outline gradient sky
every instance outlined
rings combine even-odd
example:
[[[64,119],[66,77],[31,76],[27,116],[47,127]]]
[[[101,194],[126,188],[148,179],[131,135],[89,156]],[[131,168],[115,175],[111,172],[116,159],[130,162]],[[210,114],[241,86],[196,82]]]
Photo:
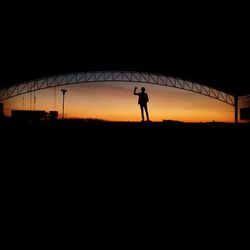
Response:
[[[86,83],[74,85],[70,85],[56,88],[56,109],[61,115],[62,105],[62,94],[60,90],[63,88],[68,90],[65,97],[65,117],[70,118],[95,118],[116,121],[141,121],[139,106],[137,103],[138,97],[133,95],[133,90],[136,85],[139,91],[142,86],[145,87],[150,99],[149,106],[150,120],[154,121],[171,120],[176,120],[190,122],[208,122],[212,121],[221,122],[234,122],[234,110],[232,106],[202,95],[183,90],[162,86],[148,84],[132,83],[106,82],[104,83]],[[54,110],[54,94],[55,88],[44,90],[36,91],[36,101],[35,110]],[[5,101],[5,114],[10,115],[12,109],[30,109],[30,94],[26,94]],[[34,108],[32,100],[32,110]]]

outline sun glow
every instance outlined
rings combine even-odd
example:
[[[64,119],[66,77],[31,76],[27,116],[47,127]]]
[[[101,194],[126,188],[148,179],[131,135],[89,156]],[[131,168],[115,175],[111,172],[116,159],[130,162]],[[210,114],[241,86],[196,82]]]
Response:
[[[94,118],[115,121],[140,121],[140,111],[137,102],[138,97],[133,95],[134,86],[138,86],[139,90],[143,86],[145,87],[150,99],[148,106],[149,108],[150,120],[154,121],[171,120],[176,120],[188,122],[208,122],[212,121],[223,122],[233,122],[233,107],[214,99],[198,94],[183,90],[162,86],[147,84],[123,83],[110,82],[100,83],[87,83],[74,85],[64,86],[68,91],[65,97],[65,117],[70,118]],[[49,111],[56,109],[61,115],[62,105],[62,97],[61,88],[57,87],[56,89],[52,88],[51,89],[36,91],[34,100],[34,93],[16,97],[5,101],[4,103],[6,115],[10,116],[12,109],[32,109]]]

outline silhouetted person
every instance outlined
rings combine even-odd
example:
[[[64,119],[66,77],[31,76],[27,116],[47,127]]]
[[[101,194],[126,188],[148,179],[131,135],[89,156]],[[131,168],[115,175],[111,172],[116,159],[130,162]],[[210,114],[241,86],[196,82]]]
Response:
[[[134,95],[138,95],[139,96],[138,100],[138,104],[140,105],[142,120],[143,122],[144,120],[144,111],[145,109],[147,120],[148,122],[149,120],[149,116],[148,111],[147,104],[149,100],[147,93],[145,93],[145,88],[143,87],[142,86],[141,91],[140,93],[136,93],[137,87],[135,87],[134,90]]]

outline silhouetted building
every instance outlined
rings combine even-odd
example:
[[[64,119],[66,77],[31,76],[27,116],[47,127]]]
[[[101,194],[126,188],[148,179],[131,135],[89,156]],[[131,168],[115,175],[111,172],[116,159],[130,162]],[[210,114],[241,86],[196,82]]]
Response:
[[[21,110],[12,110],[11,113],[11,117],[13,120],[22,121],[36,121],[47,120],[48,118],[48,113],[44,111],[39,111]]]
[[[241,108],[240,111],[240,119],[243,120],[250,120],[250,107],[246,107],[248,108]]]
[[[49,114],[49,118],[52,122],[53,121],[57,120],[58,116],[58,111],[50,111]]]

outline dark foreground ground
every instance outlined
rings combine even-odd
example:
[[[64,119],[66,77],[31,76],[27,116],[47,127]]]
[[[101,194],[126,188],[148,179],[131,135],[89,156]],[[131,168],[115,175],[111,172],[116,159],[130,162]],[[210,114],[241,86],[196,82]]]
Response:
[[[248,123],[236,126],[232,124],[185,124],[169,122],[144,124],[138,123],[116,123],[68,121],[53,123],[32,124],[26,123],[18,124],[9,122],[0,124],[1,136],[1,205],[1,241],[8,246],[31,247],[65,247],[138,248],[152,247],[221,248],[249,246],[250,207],[248,186],[249,182],[249,147],[250,127]]]
[[[248,183],[241,178],[247,176],[249,161],[250,124],[240,124],[236,126],[232,124],[219,124],[215,123],[205,124],[185,124],[172,122],[143,124],[139,123],[113,123],[93,121],[85,122],[78,120],[53,123],[14,123],[10,121],[1,125],[1,164],[5,166],[5,170],[13,172],[9,184],[16,181],[13,175],[16,174],[17,180],[23,186],[27,185],[34,181],[34,185],[41,187],[50,186],[72,186],[76,187],[94,185],[110,186],[117,185],[123,187],[146,186],[161,187],[171,185],[179,186],[185,184],[185,187],[201,185],[207,187],[215,187],[220,184],[239,185],[243,186]],[[26,181],[22,182],[21,175]]]

